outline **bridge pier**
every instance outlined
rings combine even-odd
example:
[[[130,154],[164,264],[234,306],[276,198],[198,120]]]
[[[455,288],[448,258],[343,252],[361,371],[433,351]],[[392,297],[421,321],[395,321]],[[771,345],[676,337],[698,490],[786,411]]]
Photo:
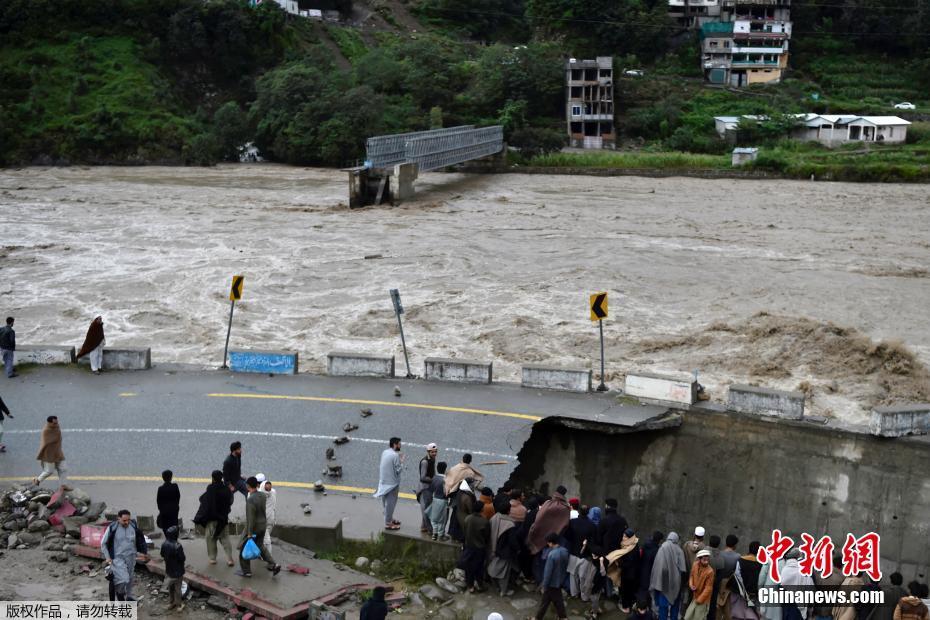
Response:
[[[394,166],[394,171],[391,180],[393,195],[396,201],[400,201],[413,199],[415,194],[414,182],[418,177],[419,166],[415,163],[402,163]]]

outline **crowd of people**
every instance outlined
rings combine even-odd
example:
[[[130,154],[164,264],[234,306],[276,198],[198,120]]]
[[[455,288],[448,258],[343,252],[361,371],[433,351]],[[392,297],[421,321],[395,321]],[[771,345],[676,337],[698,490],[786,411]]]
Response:
[[[689,541],[681,541],[678,533],[655,531],[643,542],[621,513],[617,499],[607,498],[601,506],[589,506],[569,496],[566,488],[559,485],[551,496],[528,495],[506,484],[495,491],[483,484],[484,476],[472,466],[469,453],[452,467],[437,459],[438,447],[430,443],[418,466],[419,486],[417,498],[423,514],[421,532],[437,540],[453,539],[462,546],[458,567],[464,571],[467,588],[473,593],[493,587],[501,596],[511,596],[519,584],[533,584],[543,596],[534,617],[541,620],[552,606],[558,618],[566,618],[565,596],[575,597],[589,604],[587,616],[595,619],[602,613],[601,600],[616,599],[622,612],[632,615],[635,620],[866,620],[928,620],[928,585],[914,581],[905,590],[901,574],[893,573],[885,583],[873,583],[865,574],[844,577],[839,556],[834,559],[837,569],[826,579],[806,577],[800,568],[801,549],[793,547],[779,563],[781,585],[837,586],[884,591],[886,605],[798,607],[787,605],[759,605],[758,589],[777,585],[767,567],[757,559],[760,542],[753,541],[741,552],[738,536],[707,536],[704,527],[696,526]],[[378,496],[384,500],[385,529],[396,529],[399,524],[392,516],[402,468],[401,439],[394,437],[382,455]]]

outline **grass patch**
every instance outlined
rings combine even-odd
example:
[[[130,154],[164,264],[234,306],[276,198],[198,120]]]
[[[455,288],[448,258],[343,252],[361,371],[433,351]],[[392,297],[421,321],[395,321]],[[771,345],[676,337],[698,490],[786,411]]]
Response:
[[[774,147],[762,149],[752,167],[756,169],[776,172],[786,177],[806,179],[812,177],[823,180],[870,182],[924,182],[930,180],[930,144],[923,143],[903,145],[848,145],[835,149],[828,149],[816,143],[803,143],[783,141]]]
[[[353,65],[369,51],[361,36],[355,29],[340,27],[329,24],[326,27],[327,32],[336,44],[342,53]]]
[[[453,567],[452,562],[447,566],[428,562],[418,554],[417,545],[412,542],[407,543],[399,554],[394,551],[390,553],[386,550],[383,537],[379,535],[376,539],[366,541],[344,540],[336,551],[328,552],[318,552],[316,556],[353,568],[357,557],[367,557],[370,561],[379,560],[382,564],[376,569],[372,569],[370,565],[365,571],[374,572],[376,577],[384,581],[395,581],[401,579],[409,586],[418,587],[427,583],[433,583],[436,576],[445,576]]]
[[[588,153],[561,152],[543,155],[530,159],[526,165],[545,167],[577,167],[600,168],[640,169],[716,169],[727,168],[731,165],[729,156],[678,152],[619,152],[597,151]]]

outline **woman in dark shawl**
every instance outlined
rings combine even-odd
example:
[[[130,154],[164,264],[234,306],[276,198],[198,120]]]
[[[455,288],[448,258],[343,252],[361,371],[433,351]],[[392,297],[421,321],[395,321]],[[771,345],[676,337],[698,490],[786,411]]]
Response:
[[[103,351],[105,341],[102,316],[97,316],[90,325],[83,344],[77,355],[78,359],[88,354],[92,372],[99,374],[102,363]]]

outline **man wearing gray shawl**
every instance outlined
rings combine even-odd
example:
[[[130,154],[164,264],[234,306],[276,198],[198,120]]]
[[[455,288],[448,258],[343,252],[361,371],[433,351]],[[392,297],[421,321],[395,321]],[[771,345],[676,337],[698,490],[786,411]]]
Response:
[[[655,601],[659,611],[658,620],[678,620],[680,608],[680,594],[684,576],[687,571],[684,553],[679,544],[679,537],[677,533],[671,532],[656,554],[650,580],[650,588],[654,593]]]
[[[401,439],[393,436],[389,441],[389,448],[383,451],[380,462],[379,473],[379,484],[374,496],[381,498],[384,507],[385,529],[392,530],[400,529],[400,522],[393,519],[393,515],[399,493],[400,477],[402,469],[403,458],[400,453],[401,447]]]

